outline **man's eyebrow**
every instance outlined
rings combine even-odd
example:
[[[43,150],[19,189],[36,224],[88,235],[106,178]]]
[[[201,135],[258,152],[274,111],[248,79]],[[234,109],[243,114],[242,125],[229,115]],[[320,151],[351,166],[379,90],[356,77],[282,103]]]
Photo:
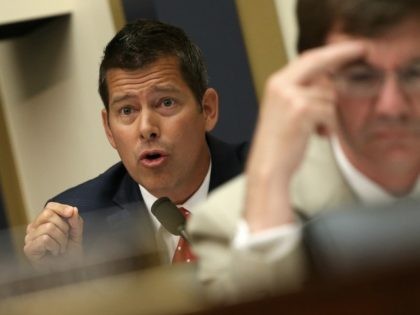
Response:
[[[414,58],[409,62],[408,66],[420,66],[420,56],[415,58]]]
[[[369,64],[366,60],[362,59],[358,59],[358,60],[353,61],[346,64],[341,68],[345,69],[355,67],[363,67],[372,68],[373,66]]]
[[[360,67],[371,68],[376,68],[365,60],[363,59],[358,59],[360,60],[353,61],[343,66],[342,69],[348,69],[354,67]],[[404,68],[414,66],[420,66],[420,56],[412,59],[403,66],[400,68]]]
[[[174,85],[155,85],[157,86],[153,86],[152,90],[155,92],[174,92],[178,93],[182,91],[176,86]]]
[[[117,94],[115,95],[111,98],[110,103],[112,105],[118,102],[131,98],[135,97],[137,95],[134,93],[124,93],[122,94]]]
[[[158,93],[163,93],[161,92],[168,93],[181,93],[181,89],[174,85],[156,85],[151,88],[153,92]],[[110,105],[123,101],[127,99],[138,97],[136,93],[132,93],[128,92],[126,93],[116,94],[112,97],[110,101]]]

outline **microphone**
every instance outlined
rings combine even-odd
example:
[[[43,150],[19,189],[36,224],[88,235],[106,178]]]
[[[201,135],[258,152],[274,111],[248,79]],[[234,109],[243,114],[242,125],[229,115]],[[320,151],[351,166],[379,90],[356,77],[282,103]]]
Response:
[[[185,228],[186,224],[186,220],[184,216],[173,202],[167,197],[161,197],[154,202],[151,208],[151,211],[161,224],[165,228],[172,234],[181,236],[189,243],[191,242]]]

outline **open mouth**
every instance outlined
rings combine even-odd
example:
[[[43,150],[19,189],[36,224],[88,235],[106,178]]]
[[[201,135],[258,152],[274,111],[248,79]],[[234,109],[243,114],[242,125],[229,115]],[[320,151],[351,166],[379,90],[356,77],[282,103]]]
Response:
[[[150,167],[151,166],[157,166],[164,162],[166,156],[163,152],[155,151],[144,152],[140,157],[140,161],[145,165]]]
[[[145,159],[151,161],[158,159],[163,156],[161,155],[163,154],[157,153],[149,153],[151,154],[146,154],[144,158]]]

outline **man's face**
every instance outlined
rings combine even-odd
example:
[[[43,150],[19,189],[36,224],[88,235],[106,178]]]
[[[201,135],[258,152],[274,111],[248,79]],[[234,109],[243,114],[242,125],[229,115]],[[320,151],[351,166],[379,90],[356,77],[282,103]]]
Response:
[[[362,40],[368,46],[366,57],[340,70],[346,74],[348,84],[341,91],[337,86],[337,112],[339,120],[338,137],[345,153],[353,164],[360,170],[375,180],[383,172],[393,172],[397,174],[410,173],[415,180],[419,172],[420,166],[420,98],[418,86],[412,83],[418,82],[420,57],[420,20],[410,19],[398,25],[379,38],[371,39],[351,36],[338,32],[331,32],[326,43],[340,42],[355,39]],[[379,81],[378,85],[369,85],[369,81]],[[359,89],[354,88],[359,84]]]
[[[211,89],[207,90],[201,104],[202,111],[191,90],[182,78],[179,68],[178,60],[174,57],[162,57],[155,62],[142,69],[131,71],[115,68],[108,71],[106,76],[109,95],[109,112],[103,111],[102,115],[104,127],[108,138],[111,144],[118,152],[123,163],[134,180],[143,186],[156,197],[167,196],[175,202],[183,202],[199,187],[208,169],[210,157],[205,137],[205,133],[213,128],[217,120],[218,104],[216,92]]]

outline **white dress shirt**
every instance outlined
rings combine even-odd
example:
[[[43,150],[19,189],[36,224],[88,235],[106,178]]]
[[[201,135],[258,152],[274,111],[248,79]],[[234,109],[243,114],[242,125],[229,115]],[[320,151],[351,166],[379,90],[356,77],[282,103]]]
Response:
[[[244,219],[239,222],[233,244],[234,249],[246,251],[251,250],[264,251],[265,248],[271,247],[269,258],[275,259],[285,254],[299,242],[301,238],[301,227],[300,223],[289,224],[268,229],[264,231],[255,233],[250,233],[248,226]],[[346,157],[339,143],[338,139],[334,138],[331,141],[334,155],[337,162],[338,166],[344,177],[358,198],[365,204],[373,204],[381,202],[396,202],[399,198],[388,193],[377,184],[368,178],[354,167]],[[420,179],[418,178],[416,184],[410,193],[403,197],[420,196]],[[271,246],[276,243],[276,246]]]
[[[335,136],[331,141],[334,155],[340,170],[352,189],[363,204],[372,205],[379,203],[390,203],[398,201],[401,198],[391,195],[380,186],[368,178],[352,165],[345,155],[339,143],[338,139]],[[420,179],[418,179],[415,185],[409,194],[403,197],[410,197],[419,196],[420,190]]]
[[[158,242],[162,243],[165,248],[166,259],[168,263],[170,263],[176,248],[177,244],[179,240],[179,236],[176,236],[168,232],[161,224],[151,212],[151,208],[153,204],[158,198],[154,196],[143,187],[144,186],[139,185],[142,196],[149,213],[152,219],[155,229]],[[176,206],[183,207],[189,211],[193,214],[194,212],[194,207],[199,203],[205,200],[207,197],[209,189],[211,168],[211,162],[209,168],[205,177],[201,185],[195,193],[184,203]]]

